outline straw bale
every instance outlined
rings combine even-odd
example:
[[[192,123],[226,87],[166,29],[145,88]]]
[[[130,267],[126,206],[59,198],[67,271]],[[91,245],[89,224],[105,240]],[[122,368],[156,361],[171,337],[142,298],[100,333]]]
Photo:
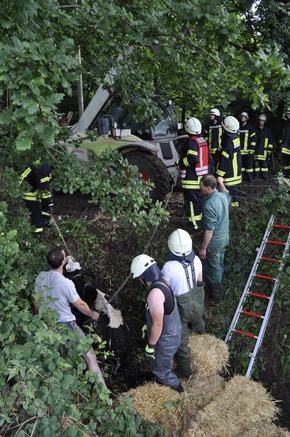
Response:
[[[189,342],[188,344],[191,350],[191,363],[193,374],[202,379],[219,372],[228,366],[229,356],[228,346],[220,339],[209,334],[191,334],[189,337]]]
[[[257,423],[254,429],[250,429],[241,436],[239,437],[262,437],[260,436],[267,437],[290,437],[290,433],[287,429],[278,427],[276,425],[272,424],[262,423]]]
[[[226,383],[224,378],[217,374],[214,374],[206,378],[192,377],[183,384],[185,392],[185,396],[190,402],[190,406],[195,405],[198,409],[202,409],[208,404],[217,398],[220,393],[224,390]]]
[[[158,423],[162,426],[165,426],[167,431],[165,435],[176,435],[182,426],[182,414],[183,394],[181,394],[164,385],[161,385],[154,382],[150,382],[122,394],[119,398],[119,400],[126,398],[131,398],[131,403],[136,409],[139,415],[145,420],[151,422]]]
[[[261,384],[253,381],[243,376],[234,376],[226,385],[224,389],[216,400],[207,405],[203,410],[199,411],[195,422],[190,425],[186,437],[239,437],[244,436],[247,431],[255,429],[258,424],[269,425],[275,418],[279,410],[276,405],[275,401]]]

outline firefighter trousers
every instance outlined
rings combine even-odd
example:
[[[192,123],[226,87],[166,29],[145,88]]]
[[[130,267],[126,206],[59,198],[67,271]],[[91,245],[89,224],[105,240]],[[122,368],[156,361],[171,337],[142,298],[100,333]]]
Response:
[[[189,222],[192,224],[195,229],[198,229],[200,223],[202,219],[202,210],[203,196],[201,192],[201,190],[197,189],[196,190],[190,189],[183,189],[185,209],[188,217]]]

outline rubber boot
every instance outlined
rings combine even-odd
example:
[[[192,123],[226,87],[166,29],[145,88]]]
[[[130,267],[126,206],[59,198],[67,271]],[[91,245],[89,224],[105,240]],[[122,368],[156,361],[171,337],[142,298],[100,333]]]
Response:
[[[172,389],[180,393],[184,392],[184,390],[181,384],[180,384],[175,388]]]
[[[187,361],[178,362],[178,364],[176,369],[174,372],[178,378],[181,378],[188,379],[191,375],[192,374],[190,362],[189,360]]]
[[[213,283],[215,284],[210,284],[211,292],[211,303],[214,305],[218,303],[222,300],[224,299],[224,293],[222,283]]]

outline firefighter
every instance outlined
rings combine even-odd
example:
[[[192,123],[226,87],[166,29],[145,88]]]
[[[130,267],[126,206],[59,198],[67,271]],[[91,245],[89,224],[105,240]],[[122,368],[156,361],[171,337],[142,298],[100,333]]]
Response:
[[[254,178],[258,178],[261,175],[263,179],[267,180],[269,170],[268,169],[268,161],[271,155],[273,148],[273,137],[271,129],[267,125],[266,127],[267,118],[266,114],[260,114],[258,122],[258,127],[256,131],[256,145],[254,159]]]
[[[184,196],[185,207],[189,222],[191,228],[198,229],[202,216],[202,206],[203,198],[199,184],[202,176],[208,173],[208,146],[206,141],[201,135],[202,126],[199,120],[194,117],[190,117],[185,124],[185,128],[189,136],[187,140],[182,147],[180,151],[180,158],[177,164],[180,170],[179,174],[181,179],[181,186]]]
[[[51,166],[46,163],[42,164],[39,158],[34,164],[29,167],[21,174],[19,183],[22,184],[26,181],[31,187],[30,191],[25,191],[22,196],[30,212],[32,229],[37,234],[42,234],[44,227],[48,227],[50,224],[51,215],[53,214],[53,198],[51,192],[51,187],[50,182],[52,177],[51,172]]]
[[[212,108],[209,113],[210,120],[206,127],[204,131],[204,137],[208,144],[209,150],[214,160],[215,166],[217,165],[219,152],[221,148],[222,132],[223,134],[222,122],[219,109]]]
[[[282,149],[281,149],[283,160],[283,173],[286,178],[290,178],[290,108],[289,108],[285,110],[286,120],[284,126],[282,141]]]
[[[239,131],[241,147],[242,167],[242,178],[251,182],[253,178],[253,165],[254,161],[253,159],[255,150],[256,142],[256,133],[253,125],[249,120],[249,116],[247,112],[242,112],[239,117],[240,121],[240,126]]]
[[[234,116],[226,116],[222,124],[223,124],[224,131],[222,139],[222,146],[218,165],[216,175],[222,177],[226,186],[229,187],[229,192],[232,198],[232,206],[236,207],[239,205],[237,197],[236,185],[241,184],[242,178],[242,172],[241,174],[242,165],[240,145],[240,141],[238,133],[239,127],[239,122]]]
[[[133,278],[139,278],[143,284],[150,288],[147,298],[146,309],[147,339],[148,343],[145,349],[145,354],[149,357],[151,370],[161,384],[166,385],[179,392],[183,391],[180,381],[172,370],[173,366],[173,358],[179,347],[181,335],[181,324],[177,304],[175,298],[171,289],[162,278],[162,274],[155,260],[146,254],[141,254],[133,259],[131,265],[131,273]]]

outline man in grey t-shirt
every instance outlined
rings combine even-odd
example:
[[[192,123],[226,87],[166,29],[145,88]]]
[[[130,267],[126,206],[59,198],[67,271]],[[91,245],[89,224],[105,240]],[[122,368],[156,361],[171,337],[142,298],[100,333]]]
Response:
[[[38,294],[41,293],[45,305],[58,312],[58,323],[63,324],[81,336],[86,336],[81,329],[76,323],[76,318],[71,310],[70,303],[82,313],[90,317],[96,322],[99,318],[99,313],[90,309],[88,305],[81,299],[76,290],[73,282],[63,276],[63,269],[66,263],[66,256],[64,251],[59,247],[55,247],[47,253],[47,261],[52,270],[42,272],[37,276],[35,284],[35,290],[36,294],[35,303],[37,309]],[[88,369],[97,373],[99,377],[100,382],[106,387],[103,376],[97,361],[96,356],[91,349],[82,356],[87,364]]]

